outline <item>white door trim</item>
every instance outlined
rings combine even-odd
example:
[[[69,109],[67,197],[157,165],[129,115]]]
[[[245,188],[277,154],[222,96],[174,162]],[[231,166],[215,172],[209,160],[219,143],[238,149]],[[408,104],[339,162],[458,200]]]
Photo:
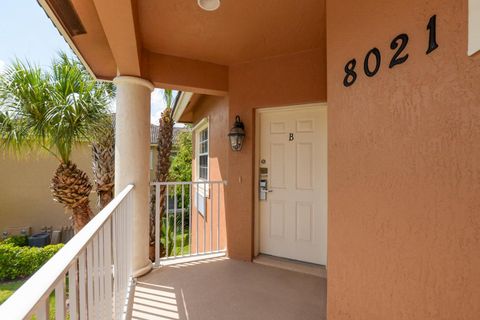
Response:
[[[310,109],[327,110],[327,103],[316,103],[312,104],[307,104],[277,107],[257,108],[255,111],[255,139],[254,162],[254,234],[254,257],[257,257],[260,253],[260,231],[259,224],[260,226],[259,191],[259,179],[260,145],[260,115],[271,112],[294,110],[308,110]],[[327,190],[328,188],[328,170],[327,171]],[[327,216],[327,231],[328,229],[328,214]],[[327,123],[327,133],[328,131],[328,121]],[[328,211],[328,202],[327,204],[327,213]],[[325,165],[328,167],[328,163]],[[328,142],[328,135],[327,140]]]

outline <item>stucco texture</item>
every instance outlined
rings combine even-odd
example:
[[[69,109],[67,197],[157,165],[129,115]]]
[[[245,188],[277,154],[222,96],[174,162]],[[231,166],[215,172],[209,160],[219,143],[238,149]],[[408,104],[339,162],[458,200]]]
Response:
[[[228,181],[227,172],[228,138],[227,140],[228,128],[228,97],[202,96],[197,102],[193,114],[193,119],[195,124],[205,118],[209,119],[208,130],[209,128],[209,181]],[[206,248],[203,247],[204,231],[204,218],[196,211],[195,202],[193,202],[193,209],[191,233],[191,248],[192,252],[196,252],[197,244],[198,239],[198,248],[199,252],[210,251],[210,248],[217,249],[225,249],[227,246],[227,235],[225,209],[225,189],[229,187],[218,184],[211,184],[210,189],[205,208],[207,215],[205,222],[205,230]],[[194,156],[193,154],[192,173],[193,181],[199,181],[197,173],[197,166],[195,148],[193,148]],[[196,132],[193,132],[193,146],[197,146],[196,136]],[[212,230],[212,243],[210,243],[210,230]],[[218,244],[218,230],[220,231],[220,241]]]
[[[328,320],[464,319],[480,319],[480,57],[467,57],[467,0],[405,1],[348,0],[327,2],[327,31],[329,154],[328,293]],[[389,70],[388,64],[394,52],[389,43],[400,33],[408,33],[410,40],[403,54],[410,54],[406,62]],[[368,79],[363,72],[363,60],[367,51],[376,46],[382,54],[381,68],[376,76]],[[428,39],[427,24],[433,14],[437,14],[437,37],[440,48],[426,56]],[[358,79],[350,88],[343,87],[344,67],[351,58],[357,58]]]
[[[64,226],[70,226],[69,214],[66,213],[62,205],[53,200],[49,186],[54,173],[58,165],[58,161],[48,154],[35,154],[18,157],[12,155],[0,153],[0,233],[10,228],[31,227],[33,232],[39,232],[44,227],[52,227],[55,231]],[[85,171],[92,180],[91,149],[89,145],[81,145],[74,150],[72,160],[80,169]],[[93,211],[97,213],[95,193],[90,198],[90,203]]]

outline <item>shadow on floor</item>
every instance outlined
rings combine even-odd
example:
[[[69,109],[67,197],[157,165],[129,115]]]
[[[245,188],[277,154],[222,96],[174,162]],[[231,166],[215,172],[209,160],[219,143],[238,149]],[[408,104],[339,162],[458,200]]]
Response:
[[[326,279],[314,276],[251,263],[232,260],[225,258],[214,259],[163,267],[154,271],[138,280],[135,290],[132,319],[139,320],[207,320],[220,319],[231,320],[252,320],[259,319],[292,320],[296,319],[307,320],[311,319],[320,320],[326,319]]]

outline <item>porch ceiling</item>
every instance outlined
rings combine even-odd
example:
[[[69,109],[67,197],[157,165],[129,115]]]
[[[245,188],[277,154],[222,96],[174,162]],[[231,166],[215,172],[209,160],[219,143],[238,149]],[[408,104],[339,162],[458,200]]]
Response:
[[[203,11],[195,0],[71,0],[74,12],[65,13],[63,8],[59,9],[57,0],[38,0],[56,26],[71,45],[75,49],[95,76],[101,79],[113,79],[117,74],[143,77],[152,81],[156,86],[212,94],[226,94],[228,90],[228,66],[254,60],[324,47],[326,39],[325,22],[325,0],[282,1],[278,0],[253,0],[231,1],[223,0],[219,9],[213,12]],[[69,21],[76,13],[86,32],[81,34],[73,34],[68,29]]]
[[[140,31],[144,48],[153,52],[205,61],[223,65],[229,65],[279,55],[317,48],[321,47],[325,37],[325,0],[286,1],[276,0],[262,0],[222,1],[219,9],[211,13],[200,9],[196,0],[143,0],[138,2],[138,11]]]

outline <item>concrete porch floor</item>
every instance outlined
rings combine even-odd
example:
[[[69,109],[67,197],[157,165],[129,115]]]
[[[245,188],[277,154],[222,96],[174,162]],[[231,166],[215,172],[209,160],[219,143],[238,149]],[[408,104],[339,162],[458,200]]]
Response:
[[[310,275],[257,264],[232,260],[225,258],[213,259],[164,267],[155,270],[143,277],[139,278],[135,289],[132,315],[132,319],[139,320],[199,320],[226,319],[251,320],[260,319],[291,320],[296,319],[307,320],[311,319],[320,320],[326,319],[326,279]]]

